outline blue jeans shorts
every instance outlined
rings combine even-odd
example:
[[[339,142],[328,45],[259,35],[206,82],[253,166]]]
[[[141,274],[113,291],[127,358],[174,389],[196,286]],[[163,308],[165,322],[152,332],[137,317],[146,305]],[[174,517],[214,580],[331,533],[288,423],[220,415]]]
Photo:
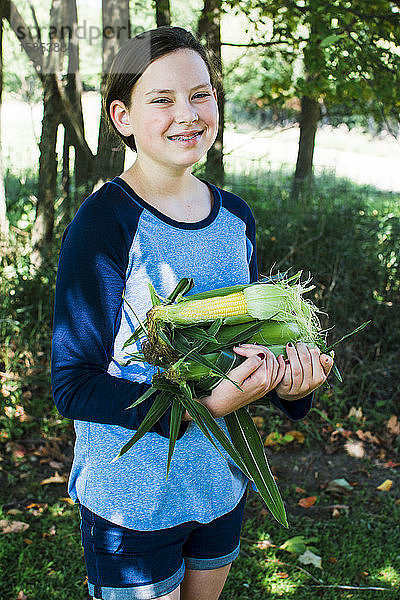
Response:
[[[237,506],[230,512],[206,524],[193,521],[165,529],[150,531],[141,531],[125,528],[107,521],[89,510],[84,505],[79,505],[81,516],[81,534],[88,579],[89,595],[104,600],[149,600],[169,593],[179,586],[184,576],[185,568],[196,570],[210,570],[219,568],[230,563],[238,556],[240,547],[240,533],[247,493],[245,492]]]

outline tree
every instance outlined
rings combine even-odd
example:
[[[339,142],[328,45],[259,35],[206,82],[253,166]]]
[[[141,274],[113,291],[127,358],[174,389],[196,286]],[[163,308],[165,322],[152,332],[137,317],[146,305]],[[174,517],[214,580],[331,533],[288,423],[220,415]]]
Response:
[[[115,141],[107,135],[104,119],[100,122],[98,164],[97,171],[94,172],[95,157],[89,147],[85,137],[81,98],[82,87],[79,75],[79,52],[76,34],[77,21],[76,0],[52,0],[50,19],[51,34],[48,46],[49,51],[46,60],[37,49],[42,42],[40,32],[33,6],[31,5],[37,31],[37,39],[33,39],[29,29],[12,1],[7,1],[7,9],[4,13],[14,31],[19,38],[22,46],[32,63],[43,87],[44,109],[40,147],[39,179],[36,217],[32,232],[32,263],[37,269],[48,256],[53,236],[54,220],[54,202],[56,195],[56,187],[58,162],[55,150],[58,128],[61,122],[64,127],[64,152],[69,152],[70,145],[74,145],[75,153],[74,176],[79,201],[92,191],[99,178],[102,182],[122,169],[124,154],[119,151],[119,158],[115,159],[113,152]],[[103,0],[103,80],[115,54],[129,36],[129,1]],[[59,45],[65,44],[64,30],[69,38],[66,72]],[[68,160],[65,156],[63,168],[65,179]],[[20,31],[26,32],[21,39]],[[64,198],[68,200],[68,194],[64,193]]]
[[[294,96],[301,99],[299,148],[294,181],[294,192],[296,196],[302,184],[311,178],[315,134],[320,115],[320,107],[323,102],[328,111],[340,105],[353,112],[367,113],[388,126],[391,116],[398,120],[400,111],[400,101],[398,95],[400,72],[400,57],[398,51],[400,45],[399,10],[400,3],[387,0],[373,0],[367,3],[362,0],[334,0],[328,4],[323,0],[289,0],[284,3],[273,0],[249,0],[243,1],[232,0],[229,5],[246,13],[254,26],[254,41],[249,45],[261,49],[264,58],[271,58],[276,54],[283,56],[292,69],[292,78],[266,93],[262,91],[255,100],[265,104],[271,101],[278,102]],[[269,23],[270,31],[267,39],[259,40],[259,33],[266,30]],[[300,72],[295,71],[300,61],[302,65]]]
[[[155,0],[156,20],[157,27],[164,26],[171,26],[171,17],[170,4],[169,0]]]
[[[0,257],[6,253],[8,245],[9,229],[9,224],[7,216],[6,201],[3,172],[1,142],[1,119],[0,121]],[[2,103],[3,77],[3,30],[4,2],[0,2],[0,7],[0,80],[0,107]]]
[[[223,140],[225,100],[222,79],[221,33],[221,10],[222,0],[204,0],[203,8],[199,20],[198,25],[197,36],[201,39],[205,40],[212,53],[219,83],[217,93],[218,93],[219,127],[218,134],[214,144],[207,154],[206,171],[206,176],[211,178],[216,181],[219,185],[223,185],[224,174],[223,161]]]

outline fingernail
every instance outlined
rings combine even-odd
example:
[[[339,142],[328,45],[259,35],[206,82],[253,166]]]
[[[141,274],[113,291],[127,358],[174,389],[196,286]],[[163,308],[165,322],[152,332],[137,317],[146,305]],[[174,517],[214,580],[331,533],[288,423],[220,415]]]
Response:
[[[263,353],[258,353],[257,356],[261,359],[263,360],[263,358],[264,360],[266,355]]]
[[[291,342],[290,341],[287,345],[290,347],[293,347],[293,343]]]
[[[287,358],[285,361],[285,364],[290,364],[290,362]]]
[[[329,363],[330,362],[330,358],[328,357],[327,357],[324,359],[326,363]]]

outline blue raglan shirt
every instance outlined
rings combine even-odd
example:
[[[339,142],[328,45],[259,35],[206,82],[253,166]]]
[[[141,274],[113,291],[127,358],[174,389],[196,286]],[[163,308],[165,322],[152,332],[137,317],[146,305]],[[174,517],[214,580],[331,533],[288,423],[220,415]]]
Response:
[[[123,350],[122,346],[138,323],[129,305],[142,320],[151,306],[148,283],[152,283],[159,295],[167,297],[182,277],[192,276],[196,284],[191,293],[257,281],[257,271],[254,218],[247,204],[239,197],[206,182],[213,194],[213,208],[205,219],[196,223],[178,222],[161,213],[138,196],[124,180],[117,177],[87,197],[63,235],[57,275],[52,348],[52,389],[56,406],[62,415],[75,421],[76,443],[69,484],[70,497],[102,517],[125,527],[141,530],[159,529],[194,520],[206,523],[233,509],[243,496],[248,480],[223,450],[224,460],[192,421],[182,423],[167,481],[165,468],[167,459],[170,411],[128,452],[115,462],[111,462],[139,425],[155,398],[151,397],[133,409],[125,410],[150,387],[155,368],[145,362],[122,366],[128,359],[127,353],[140,349],[140,343]],[[293,420],[302,419],[310,409],[311,397],[294,402],[285,402],[272,393],[271,401]],[[220,425],[226,430],[224,419],[219,419]]]

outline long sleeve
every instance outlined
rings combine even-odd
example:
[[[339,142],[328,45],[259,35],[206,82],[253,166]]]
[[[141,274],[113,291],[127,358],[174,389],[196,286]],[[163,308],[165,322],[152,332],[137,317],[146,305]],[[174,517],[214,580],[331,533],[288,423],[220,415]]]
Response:
[[[120,313],[130,248],[140,214],[140,209],[109,194],[106,187],[94,194],[83,203],[74,219],[63,235],[57,275],[53,328],[51,371],[53,397],[59,412],[67,418],[121,426],[133,430],[137,428],[154,400],[155,394],[133,409],[125,410],[149,388],[149,383],[139,383],[110,375],[107,371],[113,352],[114,337],[121,319]],[[162,435],[169,436],[169,410],[151,430]]]

